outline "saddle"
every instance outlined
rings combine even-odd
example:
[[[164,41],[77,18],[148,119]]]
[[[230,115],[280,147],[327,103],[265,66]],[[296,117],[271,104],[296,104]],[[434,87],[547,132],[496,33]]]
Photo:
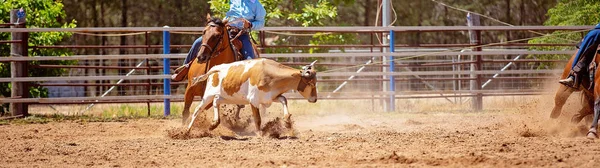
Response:
[[[227,29],[229,36],[230,41],[236,57],[236,61],[243,60],[243,56],[242,51],[243,44],[240,39],[239,41],[239,36],[243,35],[245,33],[249,33],[249,31],[244,28],[240,28],[233,25],[227,24]],[[252,47],[254,50],[255,56],[258,57],[259,55],[254,39],[252,39],[251,44],[252,42]]]
[[[596,62],[596,56],[597,58],[599,53],[600,47],[600,45],[599,45],[596,50],[594,56],[591,61],[589,65],[588,66],[589,82],[589,86],[588,90],[592,90],[594,86],[595,82],[594,83],[595,78],[595,74],[598,67],[598,66]]]

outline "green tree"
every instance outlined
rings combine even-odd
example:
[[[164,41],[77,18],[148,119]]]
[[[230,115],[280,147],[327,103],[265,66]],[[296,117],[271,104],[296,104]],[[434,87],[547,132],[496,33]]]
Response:
[[[553,8],[549,9],[547,14],[548,18],[544,23],[544,25],[551,26],[562,26],[585,25],[594,25],[600,22],[600,13],[596,12],[600,10],[600,1],[580,0],[560,0],[558,4]],[[538,43],[554,43],[558,44],[571,43],[575,43],[581,41],[582,34],[580,33],[571,33],[564,31],[555,31],[550,36],[533,39],[528,42],[533,44]],[[538,50],[559,50],[574,49],[573,45],[568,47],[532,47],[529,49]],[[571,56],[563,55],[545,55],[541,58],[548,59],[567,59]],[[588,32],[581,32],[586,33]]]
[[[48,28],[52,27],[69,28],[76,27],[75,20],[69,21],[65,21],[66,15],[61,1],[49,0],[0,0],[0,23],[8,23],[10,20],[10,10],[13,9],[23,8],[26,13],[27,28]],[[53,45],[65,40],[72,35],[68,32],[37,32],[29,34],[28,46]],[[72,54],[64,49],[33,49],[29,48],[28,53],[29,56],[65,56]],[[65,72],[61,69],[51,69],[29,68],[29,76],[57,76]],[[29,92],[35,97],[47,97],[47,90],[40,87],[32,87]],[[0,77],[10,77],[10,63],[0,63]],[[0,94],[6,97],[10,96],[10,83],[0,83]],[[32,61],[29,65],[38,65],[41,63],[64,64],[71,64],[75,62],[71,61]],[[10,45],[0,45],[0,54],[7,57],[10,53]],[[10,33],[0,33],[0,39],[5,40],[10,40]]]

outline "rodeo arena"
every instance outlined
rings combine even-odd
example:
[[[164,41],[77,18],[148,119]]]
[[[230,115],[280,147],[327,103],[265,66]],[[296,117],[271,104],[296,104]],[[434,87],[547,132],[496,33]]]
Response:
[[[479,26],[483,15],[478,13],[465,13],[465,26],[390,26],[391,17],[384,4],[381,26],[309,27],[265,27],[254,32],[259,59],[217,62],[222,57],[233,58],[225,47],[233,46],[227,33],[219,35],[219,44],[202,44],[203,50],[209,51],[209,58],[200,58],[192,64],[185,80],[175,82],[170,78],[182,64],[192,44],[173,44],[170,39],[177,36],[203,37],[226,32],[227,26],[210,24],[206,27],[121,27],[31,28],[17,10],[11,10],[11,23],[1,24],[0,32],[10,34],[11,40],[0,41],[1,45],[10,45],[10,55],[1,55],[0,63],[10,64],[10,77],[0,77],[0,82],[10,84],[11,97],[0,97],[3,115],[0,119],[0,167],[318,167],[570,167],[590,167],[600,165],[595,158],[600,154],[596,131],[592,126],[595,99],[593,87],[576,90],[559,84],[558,80],[566,77],[570,63],[565,59],[540,59],[544,55],[562,55],[570,58],[578,50],[536,50],[531,47],[562,46],[575,46],[578,42],[566,41],[561,44],[533,44],[526,41],[558,31],[564,34],[576,34],[582,38],[595,26]],[[28,44],[29,35],[40,32],[73,33],[71,44],[32,46]],[[292,43],[296,40],[313,38],[314,34],[344,34],[367,39],[360,42],[310,45]],[[463,35],[465,43],[404,43],[394,39],[405,36],[417,37],[424,34],[443,36],[448,34]],[[531,38],[502,41],[484,41],[481,36],[523,32],[531,34]],[[105,44],[80,45],[86,38],[129,39],[134,45]],[[51,49],[71,50],[75,55],[49,55],[28,56],[28,50]],[[42,69],[61,71],[61,76],[30,76],[28,72]],[[27,88],[37,85],[47,90],[47,95],[34,97]],[[274,38],[293,42],[285,45],[273,43]],[[58,64],[66,61],[75,62],[70,65]],[[310,53],[307,49],[322,51]]]

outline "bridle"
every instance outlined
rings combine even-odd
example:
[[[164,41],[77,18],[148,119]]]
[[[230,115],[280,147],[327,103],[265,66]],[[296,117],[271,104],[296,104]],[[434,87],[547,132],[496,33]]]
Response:
[[[210,53],[208,58],[204,58],[207,60],[200,60],[202,61],[206,61],[210,60],[210,58],[214,57],[214,56],[219,54],[220,53],[219,51],[216,55],[215,53],[217,50],[219,46],[222,42],[223,35],[222,35],[218,38],[218,42],[213,49],[210,45],[206,43],[202,43],[201,45],[202,47],[206,47],[206,49],[208,49]],[[221,26],[210,21],[209,26],[214,27],[216,27],[220,28]],[[227,31],[225,31],[223,32],[227,33]],[[226,35],[228,34],[224,34]]]

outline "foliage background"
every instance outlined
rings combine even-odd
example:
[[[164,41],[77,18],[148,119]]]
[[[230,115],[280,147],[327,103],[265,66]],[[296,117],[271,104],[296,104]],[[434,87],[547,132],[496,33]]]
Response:
[[[547,26],[562,26],[585,25],[595,25],[600,23],[600,1],[594,0],[560,0],[557,5],[548,11],[547,15],[548,19],[543,24]],[[577,33],[568,33],[564,31],[557,31],[550,34],[550,37],[536,38],[528,42],[533,44],[540,43],[553,43],[557,44],[572,43],[576,43],[580,41],[587,32]],[[529,49],[538,50],[572,50],[577,49],[573,46],[568,47],[532,47]],[[537,57],[544,59],[569,59],[570,56],[562,55],[543,55]],[[540,66],[556,66],[553,64],[543,64]]]
[[[67,21],[64,6],[61,1],[47,0],[1,0],[0,7],[0,23],[10,23],[10,10],[22,8],[26,11],[26,23],[28,28],[45,27],[43,28],[53,27],[72,28],[76,27],[75,20]],[[29,46],[48,45],[52,45],[68,39],[72,33],[62,32],[37,32],[29,34]],[[73,53],[63,49],[35,49],[29,48],[28,53],[29,56],[45,56],[50,55],[67,56]],[[54,76],[62,74],[65,70],[55,69],[42,69],[29,68],[29,76]],[[47,97],[47,91],[40,87],[34,87],[29,89],[33,97]],[[10,63],[0,63],[0,77],[10,77]],[[6,97],[10,97],[10,83],[0,83],[0,94]],[[0,47],[0,55],[5,56],[10,55],[10,44],[2,44]],[[0,39],[5,40],[10,40],[10,33],[0,33]],[[73,61],[53,61],[54,64],[73,64]],[[35,65],[40,64],[40,61],[34,61],[29,65]]]

